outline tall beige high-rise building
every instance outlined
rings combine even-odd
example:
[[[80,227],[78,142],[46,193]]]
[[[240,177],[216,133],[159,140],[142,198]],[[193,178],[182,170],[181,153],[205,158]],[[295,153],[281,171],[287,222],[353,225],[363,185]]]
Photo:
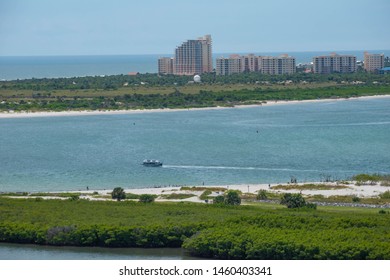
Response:
[[[180,46],[177,47],[175,51],[174,68],[174,73],[178,75],[189,75],[200,74],[213,71],[212,54],[212,42],[211,35],[206,35],[195,40],[189,40],[185,42]]]
[[[356,72],[357,68],[356,61],[356,56],[348,55],[340,55],[333,53],[328,56],[319,56],[313,57],[313,67],[314,73],[324,74],[335,73],[351,73]]]
[[[169,57],[162,57],[158,59],[158,73],[161,74],[173,74],[174,72],[174,59]]]
[[[383,68],[384,66],[384,54],[371,54],[367,52],[364,52],[364,69],[368,72],[373,72],[378,71],[378,70]]]

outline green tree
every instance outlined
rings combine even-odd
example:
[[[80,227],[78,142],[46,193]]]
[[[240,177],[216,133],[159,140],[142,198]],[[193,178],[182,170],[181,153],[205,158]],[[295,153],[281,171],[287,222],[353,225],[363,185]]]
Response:
[[[287,193],[283,194],[280,204],[286,205],[288,209],[289,208],[300,208],[305,206],[306,204],[306,202],[302,195],[298,193],[294,194],[290,193]]]
[[[225,199],[224,196],[220,195],[218,196],[217,196],[213,199],[213,203],[216,204],[223,204]]]
[[[258,200],[266,200],[268,198],[267,191],[265,190],[259,190],[256,198]]]
[[[353,196],[352,198],[352,202],[356,203],[360,202],[360,198],[357,196]]]
[[[112,198],[112,199],[116,199],[118,201],[122,200],[120,199],[124,199],[126,198],[126,194],[123,188],[119,187],[115,187],[117,188],[114,188],[111,194]]]
[[[239,195],[239,192],[234,190],[229,190],[225,195],[225,201],[224,199],[225,204],[230,205],[240,205],[241,203],[241,199]]]

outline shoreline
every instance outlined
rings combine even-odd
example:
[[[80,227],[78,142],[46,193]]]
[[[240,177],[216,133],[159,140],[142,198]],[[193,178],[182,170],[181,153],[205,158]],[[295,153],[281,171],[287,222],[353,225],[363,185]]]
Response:
[[[338,186],[343,185],[347,186],[346,188],[336,189],[327,189],[323,190],[315,189],[306,190],[292,189],[287,190],[283,189],[273,189],[271,188],[280,184],[244,184],[220,185],[208,185],[184,186],[189,188],[193,187],[210,189],[215,188],[223,188],[227,190],[237,190],[243,192],[241,193],[257,194],[259,190],[265,190],[271,193],[300,193],[306,196],[321,195],[326,197],[331,196],[357,196],[362,198],[375,197],[384,192],[390,190],[390,187],[378,185],[363,185],[357,186],[354,181],[349,184],[337,184],[337,182],[328,183],[320,182],[307,182],[303,183],[297,183],[298,186],[309,184],[318,184],[330,186]],[[173,186],[172,187],[152,188],[136,188],[132,189],[124,188],[125,193],[142,194],[150,194],[159,195],[175,193],[192,193],[199,195],[204,191],[180,190],[181,187]],[[97,192],[106,194],[111,193],[111,189]],[[282,186],[287,186],[290,184],[281,184]],[[216,194],[217,196],[217,192],[212,192]],[[95,190],[92,190],[91,193]]]
[[[172,109],[168,108],[164,109],[141,109],[119,110],[96,110],[74,111],[61,111],[57,112],[53,111],[29,112],[0,112],[0,119],[11,118],[19,118],[42,117],[55,117],[78,116],[114,115],[138,114],[147,113],[178,112],[185,111],[203,111],[212,110],[235,109],[248,108],[264,106],[287,105],[291,104],[312,103],[329,102],[353,100],[363,99],[367,99],[390,98],[390,93],[385,95],[379,95],[365,96],[346,98],[333,98],[323,99],[301,100],[289,100],[276,101],[278,100],[265,101],[266,103],[259,104],[245,105],[238,105],[231,107],[223,107],[219,106],[215,107],[191,108],[180,108]]]
[[[338,182],[309,182],[293,184],[299,186],[310,184],[319,185],[325,185],[329,188],[321,189],[287,189],[272,188],[281,185],[276,183],[270,184],[243,184],[221,185],[176,185],[160,187],[151,187],[123,188],[126,194],[142,195],[143,194],[154,195],[157,197],[156,202],[184,202],[206,203],[200,197],[205,190],[210,189],[211,193],[208,197],[215,197],[222,194],[226,191],[231,190],[235,190],[240,192],[245,195],[256,195],[260,190],[264,190],[270,194],[280,195],[286,193],[300,193],[305,197],[312,197],[320,195],[326,198],[333,196],[343,197],[344,196],[364,198],[375,198],[386,191],[390,191],[390,187],[378,184],[372,185],[366,184],[358,185],[353,181],[342,183]],[[40,197],[44,199],[67,199],[70,197],[64,196],[62,197],[57,194],[68,194],[73,193],[80,194],[80,199],[85,199],[93,201],[112,201],[111,196],[112,189],[99,189],[89,188],[85,190],[54,191],[42,192],[32,192],[25,195],[15,196],[11,195],[8,197],[18,199]],[[165,197],[173,194],[180,195],[193,195],[187,198],[180,198],[174,199]],[[287,188],[292,184],[281,184]],[[45,196],[33,194],[45,193]]]

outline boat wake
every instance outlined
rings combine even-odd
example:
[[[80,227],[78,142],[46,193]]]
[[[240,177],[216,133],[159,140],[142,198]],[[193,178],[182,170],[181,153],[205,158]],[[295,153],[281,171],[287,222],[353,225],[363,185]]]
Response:
[[[203,166],[183,165],[166,165],[162,166],[165,168],[182,169],[210,169],[231,170],[250,170],[271,171],[278,171],[299,172],[324,172],[324,170],[306,169],[299,169],[279,168],[274,168],[254,167],[243,167],[223,166]],[[350,171],[342,171],[345,172],[352,172]]]

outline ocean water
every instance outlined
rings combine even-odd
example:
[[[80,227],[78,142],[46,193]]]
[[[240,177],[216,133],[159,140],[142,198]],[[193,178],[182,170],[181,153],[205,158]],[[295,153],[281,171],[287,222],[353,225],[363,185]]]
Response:
[[[176,185],[218,185],[264,183],[284,183],[295,177],[300,181],[318,181],[328,177],[335,179],[343,179],[358,173],[390,173],[390,98],[362,99],[291,104],[230,109],[111,115],[20,118],[0,119],[0,191],[55,191],[97,189],[149,187]],[[144,167],[141,163],[145,159],[158,159],[164,162],[163,168]]]
[[[20,79],[43,78],[76,77],[85,76],[96,76],[107,75],[128,74],[129,72],[152,73],[157,73],[157,60],[162,55],[103,55],[99,56],[40,56],[34,57],[30,56],[22,57],[0,57],[0,80],[13,80]]]
[[[73,77],[84,76],[94,76],[107,75],[126,74],[130,72],[151,73],[157,73],[158,69],[157,61],[159,57],[166,56],[171,56],[174,54],[134,55],[122,55],[78,56],[41,56],[33,57],[29,56],[19,57],[8,57],[0,55],[0,80],[9,80],[39,78]],[[297,63],[307,63],[311,62],[313,56],[324,55],[328,54],[332,51],[318,51],[316,52],[286,52],[290,55],[295,57]],[[363,50],[353,51],[338,51],[339,54],[349,54],[356,55],[358,60],[363,60]],[[272,55],[277,56],[283,54],[282,52],[255,52],[256,55]],[[214,65],[217,57],[223,56],[227,57],[231,54],[221,53],[215,53],[213,56]],[[390,50],[377,50],[369,52],[376,53],[383,53],[388,57],[390,54]]]

